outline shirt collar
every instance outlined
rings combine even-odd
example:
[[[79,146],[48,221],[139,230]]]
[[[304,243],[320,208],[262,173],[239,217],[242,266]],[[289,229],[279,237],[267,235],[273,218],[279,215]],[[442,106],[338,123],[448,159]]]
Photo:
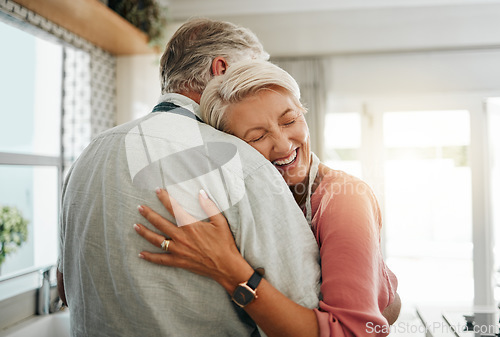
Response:
[[[168,93],[161,95],[158,101],[158,103],[165,102],[169,102],[177,105],[192,112],[194,114],[201,120],[201,113],[199,104],[194,101],[186,96],[180,94],[174,93]]]

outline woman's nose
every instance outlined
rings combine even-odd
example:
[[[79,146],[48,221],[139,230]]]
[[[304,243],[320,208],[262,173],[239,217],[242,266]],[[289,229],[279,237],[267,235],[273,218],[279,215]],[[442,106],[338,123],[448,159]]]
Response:
[[[292,141],[290,139],[286,133],[282,132],[280,132],[274,139],[273,149],[275,153],[280,154],[288,155],[292,149],[293,147]]]

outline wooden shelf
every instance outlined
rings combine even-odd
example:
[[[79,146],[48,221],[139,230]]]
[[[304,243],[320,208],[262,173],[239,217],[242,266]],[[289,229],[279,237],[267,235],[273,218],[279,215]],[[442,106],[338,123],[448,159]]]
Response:
[[[28,9],[35,12],[53,22],[96,45],[114,55],[152,54],[156,51],[148,45],[148,38],[146,34],[142,32],[98,0],[13,0]]]

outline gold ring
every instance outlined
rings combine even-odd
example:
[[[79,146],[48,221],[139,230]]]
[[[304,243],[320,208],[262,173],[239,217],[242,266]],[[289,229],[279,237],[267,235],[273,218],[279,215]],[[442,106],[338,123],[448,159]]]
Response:
[[[171,241],[172,240],[165,239],[161,244],[161,248],[166,252],[168,252],[169,245]]]

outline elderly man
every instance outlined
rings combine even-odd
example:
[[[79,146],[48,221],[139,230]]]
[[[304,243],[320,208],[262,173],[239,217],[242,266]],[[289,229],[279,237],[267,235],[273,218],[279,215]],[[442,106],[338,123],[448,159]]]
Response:
[[[290,299],[311,308],[317,307],[320,272],[318,261],[318,248],[312,233],[285,183],[273,165],[247,144],[236,138],[213,129],[201,121],[198,104],[205,86],[212,77],[222,74],[232,63],[246,59],[268,59],[256,36],[248,30],[226,22],[197,19],[189,21],[179,28],[167,45],[161,60],[162,97],[153,112],[141,118],[109,130],[95,138],[69,171],[63,187],[60,232],[60,257],[58,263],[59,292],[70,308],[72,336],[256,336],[259,331],[243,310],[234,304],[220,285],[210,279],[175,268],[163,268],[139,259],[136,253],[150,247],[134,230],[132,224],[143,221],[136,209],[137,205],[147,204],[171,220],[176,220],[165,212],[155,193],[157,187],[165,188],[188,211],[199,219],[206,217],[196,201],[200,189],[207,191],[227,218],[239,249],[246,260],[256,269],[265,272],[265,278]]]

